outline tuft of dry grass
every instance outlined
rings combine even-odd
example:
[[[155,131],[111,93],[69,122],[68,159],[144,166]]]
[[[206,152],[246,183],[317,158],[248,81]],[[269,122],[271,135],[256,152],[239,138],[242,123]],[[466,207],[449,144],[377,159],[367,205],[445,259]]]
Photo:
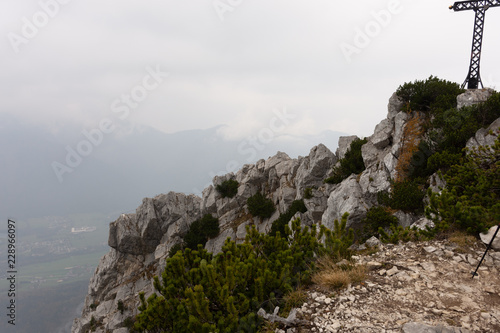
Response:
[[[465,253],[467,252],[473,247],[477,244],[477,239],[473,236],[466,233],[462,231],[454,231],[453,233],[448,236],[448,241],[449,241],[457,245],[457,247],[454,251],[461,253]]]
[[[294,290],[284,296],[285,305],[284,306],[283,310],[287,315],[291,309],[301,307],[307,300],[307,296],[308,298],[306,291],[302,288],[300,287],[296,290]]]
[[[272,323],[266,320],[264,323],[264,325],[260,328],[259,333],[275,333],[279,326],[278,323]]]
[[[351,284],[357,284],[362,282],[366,280],[367,269],[366,266],[362,265],[356,265],[349,271],[349,275],[351,280]]]
[[[348,284],[359,283],[365,280],[367,270],[365,266],[355,265],[344,265],[338,266],[330,257],[323,257],[318,260],[318,271],[313,275],[312,280],[315,284],[328,289],[340,289],[348,287]]]

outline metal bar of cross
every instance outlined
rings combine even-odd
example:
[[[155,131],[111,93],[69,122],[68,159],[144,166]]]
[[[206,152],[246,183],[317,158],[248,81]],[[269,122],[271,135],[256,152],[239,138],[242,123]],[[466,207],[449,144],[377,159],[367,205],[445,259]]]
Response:
[[[475,18],[471,58],[468,75],[462,86],[463,89],[467,83],[467,89],[478,89],[480,84],[483,89],[483,86],[480,74],[480,66],[482,42],[484,27],[484,23],[486,10],[492,7],[500,6],[500,0],[473,0],[471,1],[464,1],[456,2],[449,8],[455,11],[474,10],[475,12]]]

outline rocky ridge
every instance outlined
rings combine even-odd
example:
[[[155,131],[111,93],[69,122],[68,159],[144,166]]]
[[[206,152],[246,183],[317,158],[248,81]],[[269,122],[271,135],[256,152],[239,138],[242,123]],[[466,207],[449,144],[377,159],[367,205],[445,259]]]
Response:
[[[221,234],[207,242],[206,247],[209,251],[218,252],[227,237],[240,242],[245,238],[245,226],[253,224],[262,232],[268,232],[273,221],[286,211],[294,200],[303,198],[305,189],[311,189],[312,197],[303,201],[308,209],[306,213],[298,213],[303,224],[321,223],[331,228],[335,219],[339,219],[347,211],[350,215],[347,226],[357,226],[371,206],[376,205],[376,192],[390,189],[390,182],[396,175],[396,166],[404,141],[404,128],[416,115],[401,111],[403,104],[394,93],[389,101],[387,117],[377,125],[373,134],[362,148],[362,156],[367,169],[359,175],[353,175],[336,185],[325,184],[323,180],[331,175],[332,167],[344,156],[355,136],[341,138],[336,153],[331,152],[324,144],[313,147],[308,156],[292,159],[287,154],[280,152],[266,160],[260,160],[255,164],[244,165],[238,172],[215,177],[212,185],[204,190],[201,197],[172,192],[151,198],[145,198],[134,214],[123,214],[115,221],[110,224],[109,240],[110,252],[102,258],[90,282],[81,317],[74,320],[72,333],[88,332],[92,322],[97,324],[96,332],[124,333],[129,331],[124,325],[125,320],[136,315],[139,304],[138,294],[143,291],[147,296],[154,292],[152,277],[162,273],[170,248],[179,242],[186,233],[191,223],[205,214],[209,213],[219,218]],[[246,200],[259,191],[270,197],[278,210],[268,219],[253,218],[247,211]],[[239,181],[238,194],[233,198],[222,198],[214,188],[228,178]],[[394,213],[403,226],[427,224],[428,220],[421,216],[415,216],[398,211]],[[488,139],[489,132],[477,133],[475,140],[480,143]],[[467,97],[468,102],[471,98],[475,101],[485,100],[482,91],[480,96]],[[119,303],[123,304],[123,311],[118,310]]]

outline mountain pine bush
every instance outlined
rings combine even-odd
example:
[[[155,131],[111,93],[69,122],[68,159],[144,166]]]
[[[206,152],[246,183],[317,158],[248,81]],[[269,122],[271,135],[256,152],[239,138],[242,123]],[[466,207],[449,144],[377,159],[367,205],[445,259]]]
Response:
[[[417,80],[413,82],[406,83],[402,85],[397,89],[396,94],[407,104],[407,111],[430,111],[438,109],[442,109],[446,110],[457,106],[456,97],[465,91],[456,83],[440,79],[431,75],[427,80]]]
[[[345,212],[342,217],[340,222],[337,220],[334,221],[334,228],[335,229],[331,230],[323,226],[320,227],[321,233],[325,235],[324,244],[323,255],[327,255],[328,257],[333,258],[335,262],[341,261],[343,259],[351,259],[352,251],[348,248],[353,244],[354,238],[354,232],[352,228],[347,229],[346,227],[347,221],[349,214]]]
[[[428,216],[434,219],[438,229],[445,230],[452,228],[462,230],[475,235],[500,222],[500,144],[498,138],[492,147],[485,146],[473,149],[467,153],[462,164],[453,164],[444,175],[447,186],[439,193],[431,193],[430,204],[427,208],[426,212]]]
[[[373,236],[380,236],[379,228],[385,229],[398,224],[398,218],[391,214],[391,213],[387,207],[379,206],[374,206],[369,209],[365,218],[363,219],[362,223],[364,227],[363,230],[363,239],[367,239]]]
[[[265,198],[262,193],[259,192],[252,196],[247,199],[248,210],[252,216],[256,217],[267,218],[271,217],[275,210],[276,210],[274,205],[271,199]]]
[[[425,192],[417,181],[413,180],[406,180],[398,182],[393,182],[391,192],[379,192],[377,195],[379,204],[384,205],[396,210],[401,210],[407,212],[413,212],[418,213],[424,210],[423,199],[425,195]]]
[[[229,179],[229,180],[224,181],[220,184],[216,186],[216,189],[221,195],[224,198],[229,197],[227,198],[232,198],[237,194],[238,190],[239,182],[233,179]]]
[[[288,224],[288,223],[297,212],[305,213],[307,210],[303,200],[294,200],[288,209],[285,213],[280,214],[279,218],[272,223],[270,234],[275,235],[278,231],[281,235],[285,235],[285,228]]]
[[[257,332],[263,323],[262,319],[255,314],[260,307],[271,313],[276,306],[285,307],[291,293],[296,287],[309,284],[315,268],[315,257],[326,254],[349,255],[348,247],[352,244],[352,233],[345,230],[346,215],[340,224],[337,220],[334,232],[322,226],[318,232],[316,227],[301,227],[299,219],[292,221],[292,229],[288,228],[285,235],[268,235],[257,232],[255,227],[247,227],[247,235],[244,243],[237,244],[229,239],[225,242],[221,253],[214,256],[200,246],[195,250],[187,249],[177,252],[172,258],[168,258],[165,269],[161,277],[154,277],[154,285],[157,292],[146,299],[144,293],[140,294],[141,303],[134,327],[137,332],[173,332],[177,333],[206,332]],[[324,239],[326,246],[321,245],[320,239]]]
[[[202,218],[195,221],[191,224],[189,229],[187,233],[184,237],[184,242],[183,246],[188,248],[197,249],[199,243],[204,247],[209,238],[216,237],[219,233],[219,223],[218,219],[214,217],[210,214],[205,214]]]
[[[361,148],[366,142],[367,144],[367,139],[356,139],[351,142],[349,150],[347,151],[344,158],[339,161],[340,165],[333,168],[333,175],[325,180],[324,183],[336,184],[341,183],[344,179],[348,178],[352,174],[358,174],[364,171],[365,167],[361,152]]]

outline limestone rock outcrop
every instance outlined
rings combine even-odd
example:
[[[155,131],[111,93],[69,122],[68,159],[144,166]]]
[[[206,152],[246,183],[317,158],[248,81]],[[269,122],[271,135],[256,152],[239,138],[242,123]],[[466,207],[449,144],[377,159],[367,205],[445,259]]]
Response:
[[[489,88],[484,89],[476,89],[466,90],[466,92],[462,94],[457,97],[457,107],[458,109],[476,104],[487,100],[495,91]]]
[[[466,145],[467,148],[471,149],[475,148],[479,146],[493,146],[496,140],[500,133],[500,118],[498,118],[489,126],[487,128],[483,128],[477,131],[473,138],[469,139]]]
[[[497,233],[498,227],[499,226],[493,226],[487,231],[489,232],[481,233],[480,236],[481,240],[486,244],[490,244],[491,241],[491,247],[496,250],[500,250],[500,231],[498,232]],[[496,236],[495,237],[495,238],[492,237]],[[493,243],[492,241],[493,238]]]
[[[139,255],[154,252],[164,236],[172,238],[186,233],[190,223],[200,217],[200,198],[193,195],[187,195],[171,192],[167,194],[161,194],[154,198],[144,198],[142,204],[137,209],[135,214],[123,214],[115,221],[110,224],[108,244],[111,247],[122,253],[135,255]]]
[[[389,101],[387,118],[381,121],[375,128],[374,134],[367,138],[367,143],[362,146],[361,150],[363,159],[366,169],[359,175],[353,175],[334,187],[328,198],[327,208],[322,218],[324,224],[331,227],[335,219],[340,219],[345,212],[349,213],[347,227],[357,227],[365,216],[367,211],[376,203],[376,193],[383,191],[388,191],[396,174],[396,167],[402,143],[404,127],[410,118],[409,114],[401,110],[403,103],[396,94],[393,94]],[[357,137],[350,137],[340,138],[337,153],[340,157],[345,155],[346,147]]]

